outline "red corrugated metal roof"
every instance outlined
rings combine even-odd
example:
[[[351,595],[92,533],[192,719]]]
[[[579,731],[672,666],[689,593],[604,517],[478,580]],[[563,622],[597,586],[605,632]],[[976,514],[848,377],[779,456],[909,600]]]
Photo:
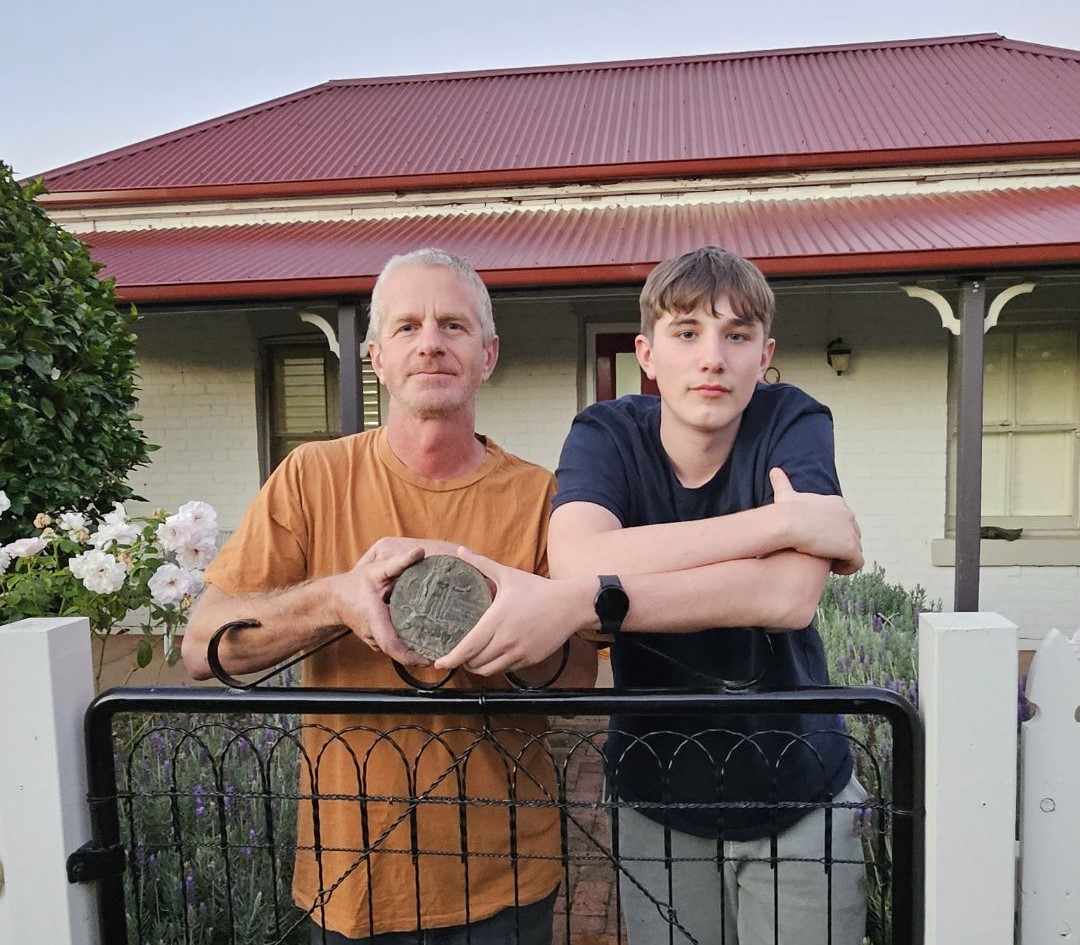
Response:
[[[388,256],[423,245],[439,245],[469,258],[491,286],[629,282],[641,280],[657,261],[704,243],[721,244],[757,261],[766,272],[777,275],[925,270],[1080,263],[1080,187],[923,195],[622,208],[527,211],[351,222],[299,223],[95,233],[83,236],[117,282],[120,295],[130,301],[160,301],[305,297],[366,292]]]
[[[93,192],[103,200],[160,199],[340,191],[736,172],[751,170],[1080,154],[1080,53],[1017,42],[989,34],[887,43],[482,72],[332,82],[53,171],[45,176],[54,194]]]

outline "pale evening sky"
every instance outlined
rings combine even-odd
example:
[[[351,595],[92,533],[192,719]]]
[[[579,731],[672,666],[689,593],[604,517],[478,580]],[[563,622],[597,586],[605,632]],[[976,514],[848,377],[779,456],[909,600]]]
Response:
[[[143,0],[42,0],[10,0],[0,23],[0,159],[12,165],[20,178],[334,79],[693,54],[995,32],[1019,40],[1080,50],[1080,1],[1046,0],[1025,6],[1010,0],[907,0],[903,3],[871,4],[838,0],[773,0],[767,3],[733,3],[729,0],[545,0],[527,3],[510,0],[187,0],[182,4]]]

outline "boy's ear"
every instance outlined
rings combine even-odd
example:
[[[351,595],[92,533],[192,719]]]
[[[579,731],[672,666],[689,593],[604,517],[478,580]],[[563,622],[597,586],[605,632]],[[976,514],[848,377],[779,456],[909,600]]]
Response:
[[[762,381],[765,373],[771,362],[775,349],[776,343],[774,338],[769,337],[764,344],[758,371],[758,380]]]
[[[655,381],[655,368],[652,362],[652,349],[651,344],[648,338],[642,334],[638,334],[635,339],[635,353],[640,366],[642,370],[649,379]]]

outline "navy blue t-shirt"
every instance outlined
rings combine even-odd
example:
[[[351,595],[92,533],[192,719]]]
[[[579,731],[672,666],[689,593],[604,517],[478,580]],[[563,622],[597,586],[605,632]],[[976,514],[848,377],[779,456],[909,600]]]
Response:
[[[726,715],[713,717],[613,716],[605,751],[610,786],[622,799],[662,805],[662,809],[639,808],[643,814],[690,834],[736,840],[756,838],[787,827],[807,811],[783,804],[825,801],[844,788],[853,769],[847,739],[835,715]],[[590,406],[575,418],[560,459],[554,508],[573,502],[590,502],[606,508],[626,527],[704,519],[758,507],[774,501],[768,471],[781,466],[797,491],[840,495],[834,460],[831,416],[827,408],[790,384],[758,385],[745,411],[729,459],[706,485],[685,489],[675,474],[660,441],[660,399],[639,394]],[[611,650],[614,679],[619,688],[706,689],[718,685],[767,691],[829,684],[822,644],[813,624],[799,631],[772,634],[756,628],[718,628],[689,633],[627,633],[618,635]]]

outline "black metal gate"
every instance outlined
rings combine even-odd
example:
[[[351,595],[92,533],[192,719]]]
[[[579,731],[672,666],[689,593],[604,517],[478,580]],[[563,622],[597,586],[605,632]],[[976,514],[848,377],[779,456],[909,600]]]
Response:
[[[556,944],[611,945],[628,941],[621,917],[624,895],[644,896],[665,919],[670,942],[697,942],[678,896],[678,870],[700,858],[675,851],[665,830],[665,855],[659,864],[621,850],[619,824],[624,813],[635,810],[663,824],[687,805],[675,798],[660,804],[599,791],[613,761],[602,754],[611,714],[649,716],[662,734],[681,718],[841,714],[867,797],[853,801],[826,797],[807,803],[718,799],[705,805],[721,820],[740,808],[765,807],[780,815],[794,807],[824,811],[821,854],[809,859],[831,907],[835,877],[853,869],[865,873],[870,939],[876,945],[921,943],[922,742],[920,721],[911,705],[893,692],[869,688],[736,693],[722,691],[438,692],[263,689],[245,692],[187,688],[112,691],[99,696],[86,712],[86,740],[93,841],[68,860],[71,881],[97,882],[104,945],[139,943],[308,943],[314,923],[336,927],[330,918],[353,884],[371,881],[374,871],[391,869],[407,880],[394,891],[415,900],[415,929],[423,929],[434,903],[462,900],[467,931],[488,916],[473,894],[485,872],[502,877],[518,906],[531,902],[526,881],[538,870],[559,884],[553,939]],[[320,765],[334,751],[355,765],[355,788],[320,791]],[[372,790],[367,773],[375,752],[392,753],[401,769],[401,791]],[[485,752],[506,775],[505,791],[474,790],[468,767]],[[852,819],[862,841],[862,857],[847,859],[833,852],[834,821]],[[776,897],[783,896],[782,876],[805,863],[789,863],[774,838],[760,859],[775,878]],[[357,912],[357,929],[378,932],[380,903],[373,894]],[[720,872],[744,862],[718,839],[707,859]],[[453,861],[454,888],[430,889],[428,869]],[[666,887],[644,879],[650,865],[668,878]],[[304,888],[305,909],[293,905],[292,881]],[[527,838],[543,822],[551,825],[540,840]],[[524,932],[518,925],[505,939],[514,942]],[[410,758],[401,745],[424,746]],[[342,815],[354,826],[339,836]],[[416,721],[438,717],[438,728]]]

